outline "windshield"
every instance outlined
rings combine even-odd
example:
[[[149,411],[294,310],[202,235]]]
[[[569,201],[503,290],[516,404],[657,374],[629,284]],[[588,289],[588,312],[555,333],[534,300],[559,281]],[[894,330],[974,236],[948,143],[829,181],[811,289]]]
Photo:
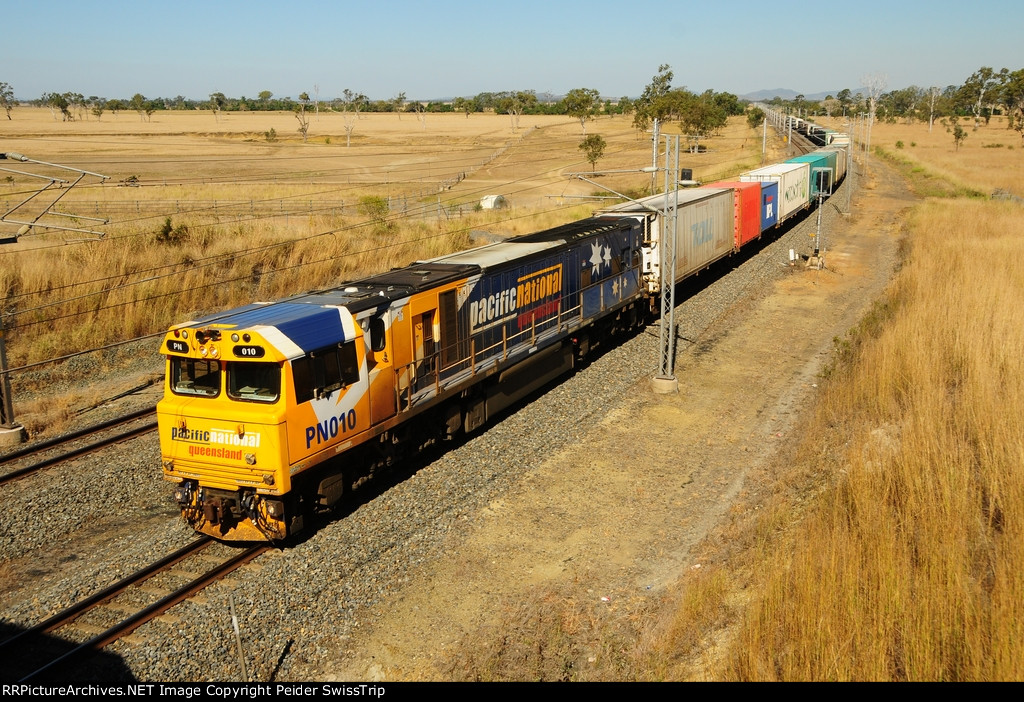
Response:
[[[228,363],[228,394],[230,398],[237,400],[273,403],[280,397],[281,369],[277,363],[273,362]]]
[[[220,363],[216,361],[200,360],[181,358],[171,358],[171,390],[177,394],[194,395],[208,397],[216,397],[220,391]]]

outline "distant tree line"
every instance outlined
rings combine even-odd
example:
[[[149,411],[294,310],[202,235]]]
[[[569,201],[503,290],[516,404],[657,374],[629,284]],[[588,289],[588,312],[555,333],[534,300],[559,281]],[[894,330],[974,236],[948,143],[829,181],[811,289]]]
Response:
[[[72,92],[45,93],[35,100],[17,101],[9,84],[0,82],[0,107],[8,112],[21,102],[50,109],[57,121],[85,120],[91,116],[101,120],[104,114],[118,115],[121,111],[136,111],[144,118],[158,110],[209,110],[214,112],[295,111],[303,106],[303,100],[289,97],[275,97],[271,91],[262,91],[255,97],[230,97],[221,92],[211,93],[205,101],[180,96],[147,98],[139,92],[130,98],[109,98]],[[558,98],[548,94],[538,96],[534,91],[483,92],[471,97],[457,97],[449,101],[419,101],[407,99],[404,92],[387,99],[373,99],[346,89],[343,96],[314,103],[314,110],[395,113],[479,113],[491,111],[505,113],[512,109],[528,115],[557,114],[572,114],[573,107],[566,97]],[[629,114],[631,102],[629,98],[601,99],[595,89],[577,89],[595,94],[593,114]]]
[[[943,120],[950,124],[964,120],[973,121],[975,129],[982,123],[987,125],[993,116],[1004,114],[1007,118],[1007,128],[1016,130],[1024,137],[1024,69],[1010,70],[1006,68],[997,71],[990,67],[981,67],[959,85],[921,87],[916,85],[880,93],[877,98],[876,119],[892,123],[899,121],[928,123],[931,130],[936,120]],[[807,100],[802,94],[792,99],[774,98],[765,102],[794,114],[811,116],[855,114],[868,111],[867,96],[844,88],[834,96],[829,95],[822,101]]]
[[[724,126],[729,116],[744,114],[747,104],[731,93],[708,90],[698,94],[672,85],[673,73],[669,64],[659,66],[657,73],[638,98],[604,98],[593,88],[576,88],[561,96],[527,90],[487,92],[440,101],[409,100],[404,92],[388,99],[373,99],[347,88],[340,97],[320,101],[318,87],[313,98],[303,91],[299,98],[277,97],[267,89],[252,97],[231,97],[221,92],[211,93],[205,101],[180,96],[148,98],[138,92],[130,98],[109,98],[70,92],[44,94],[29,103],[48,108],[56,120],[71,121],[135,111],[144,122],[159,110],[211,110],[216,116],[223,112],[256,111],[290,111],[301,115],[322,110],[346,113],[347,118],[358,118],[360,112],[407,113],[459,113],[467,115],[489,112],[509,115],[514,130],[521,115],[566,115],[579,119],[585,136],[587,120],[597,115],[632,114],[635,128],[646,131],[655,119],[663,123],[676,123],[694,148]],[[1011,70],[980,67],[960,85],[922,87],[913,86],[876,94],[874,104],[876,118],[886,121],[928,122],[930,129],[936,120],[956,118],[987,124],[993,115],[1007,115],[1007,127],[1019,131],[1024,138],[1024,69]],[[791,99],[777,97],[764,101],[776,108],[804,116],[853,114],[869,110],[868,99],[862,92],[846,88],[817,102],[798,95]],[[18,104],[11,85],[0,81],[0,106],[10,120],[12,111]],[[748,113],[752,126],[757,120]]]

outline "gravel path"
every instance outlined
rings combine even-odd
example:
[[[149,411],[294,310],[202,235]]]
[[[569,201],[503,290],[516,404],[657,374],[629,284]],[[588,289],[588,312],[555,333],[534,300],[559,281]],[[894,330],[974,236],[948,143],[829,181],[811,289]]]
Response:
[[[443,548],[451,533],[470,528],[484,507],[510,489],[544,456],[578,443],[590,421],[614,409],[639,381],[656,374],[659,327],[655,325],[615,348],[492,427],[415,470],[374,488],[377,492],[294,547],[264,556],[110,649],[124,665],[95,674],[149,681],[239,681],[241,674],[231,626],[231,598],[241,626],[249,677],[254,681],[288,680],[329,660],[338,645],[388,606],[389,597],[415,572],[444,557]],[[171,500],[169,484],[160,478],[158,445],[152,435],[5,487],[6,508],[0,515],[0,613],[4,627],[29,625],[192,539]],[[726,261],[679,291],[677,315],[680,354],[701,343],[732,305],[759,295],[790,269],[785,265],[790,247],[806,253],[814,216],[759,250]],[[823,211],[826,225],[838,215],[830,206]]]

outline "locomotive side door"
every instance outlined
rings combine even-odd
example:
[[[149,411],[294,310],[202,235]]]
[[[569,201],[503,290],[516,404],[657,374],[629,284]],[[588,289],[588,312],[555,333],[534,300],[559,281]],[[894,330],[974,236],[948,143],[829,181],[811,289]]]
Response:
[[[413,322],[414,344],[414,350],[416,365],[416,389],[426,387],[434,382],[434,372],[436,368],[435,349],[434,320],[436,310],[430,309],[416,315]]]
[[[391,325],[388,323],[390,311],[385,310],[379,314],[369,317],[366,321],[368,343],[367,358],[370,404],[371,425],[375,425],[394,415],[396,411],[396,400]]]

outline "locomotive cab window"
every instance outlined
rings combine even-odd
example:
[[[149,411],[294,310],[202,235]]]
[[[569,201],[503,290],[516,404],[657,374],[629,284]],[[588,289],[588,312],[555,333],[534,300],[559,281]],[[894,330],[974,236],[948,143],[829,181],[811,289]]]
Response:
[[[385,324],[383,319],[379,317],[375,317],[369,321],[369,329],[371,337],[371,351],[378,353],[385,350],[386,346]]]
[[[327,395],[336,390],[357,382],[359,378],[359,369],[354,341],[312,352],[308,356],[292,361],[292,373],[294,378],[296,403],[301,403]]]
[[[262,362],[242,363],[236,362],[228,365],[228,394],[231,399],[238,400],[271,403],[276,401],[280,397],[281,369],[276,362]]]
[[[220,391],[220,361],[199,360],[173,357],[171,361],[171,374],[170,385],[173,392],[177,394],[216,397]]]

